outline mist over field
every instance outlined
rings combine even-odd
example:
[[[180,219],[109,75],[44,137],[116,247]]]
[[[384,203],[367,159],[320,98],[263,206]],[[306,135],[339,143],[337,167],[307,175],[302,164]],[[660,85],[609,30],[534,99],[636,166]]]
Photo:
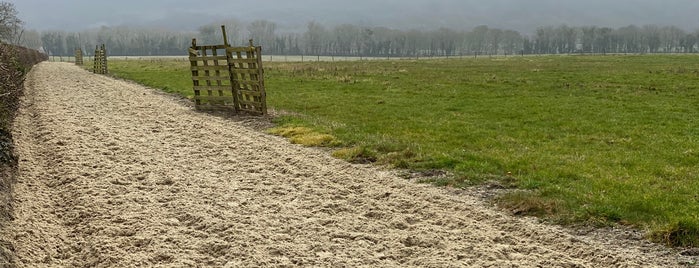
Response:
[[[567,24],[571,26],[597,25],[615,28],[632,24],[639,25],[651,24],[664,25],[673,25],[685,30],[696,30],[699,26],[696,15],[699,11],[699,0],[670,0],[666,1],[648,0],[594,0],[582,1],[560,0],[440,0],[436,1],[420,0],[365,0],[343,1],[304,0],[298,1],[277,0],[265,1],[231,1],[221,0],[201,2],[178,0],[133,0],[111,1],[71,0],[66,1],[44,0],[9,0],[15,4],[28,29],[76,31],[103,26],[143,26],[160,28],[168,30],[196,30],[199,26],[221,20],[234,18],[243,22],[263,19],[275,22],[282,31],[304,31],[307,23],[313,20],[330,27],[346,23],[367,26],[382,26],[404,30],[411,29],[426,30],[446,27],[458,30],[469,29],[479,25],[517,30],[523,33],[530,33],[540,26]]]

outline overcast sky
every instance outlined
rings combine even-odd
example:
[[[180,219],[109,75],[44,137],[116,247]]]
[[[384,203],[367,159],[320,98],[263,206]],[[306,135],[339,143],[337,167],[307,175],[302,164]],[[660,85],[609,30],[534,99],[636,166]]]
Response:
[[[673,25],[692,31],[699,29],[699,0],[348,0],[207,0],[203,1],[183,0],[0,0],[14,3],[28,29],[78,31],[101,26],[141,26],[179,30],[194,30],[199,26],[224,19],[235,18],[244,22],[259,19],[265,19],[278,23],[280,30],[301,29],[311,20],[331,26],[344,23],[405,29],[431,29],[441,27],[449,27],[459,29],[470,29],[479,25],[518,30],[530,34],[537,26],[566,24],[570,26],[596,25],[601,26],[619,27],[631,24],[642,25],[646,24]]]

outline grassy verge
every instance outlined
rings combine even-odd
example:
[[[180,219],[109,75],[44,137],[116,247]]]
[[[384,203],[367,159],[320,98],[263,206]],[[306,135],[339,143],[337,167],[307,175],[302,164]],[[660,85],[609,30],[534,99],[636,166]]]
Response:
[[[401,168],[420,170],[449,170],[453,176],[431,181],[436,184],[460,187],[496,180],[526,190],[501,197],[498,203],[520,214],[535,214],[562,223],[580,222],[598,224],[620,223],[648,230],[651,238],[674,246],[699,246],[699,140],[699,56],[554,56],[487,59],[414,60],[355,62],[266,63],[266,78],[270,106],[293,113],[276,119],[281,129],[305,128],[333,136],[326,144],[339,146],[335,156],[358,162],[379,162]],[[161,61],[110,61],[111,71],[116,75],[187,96],[191,89],[187,62]]]

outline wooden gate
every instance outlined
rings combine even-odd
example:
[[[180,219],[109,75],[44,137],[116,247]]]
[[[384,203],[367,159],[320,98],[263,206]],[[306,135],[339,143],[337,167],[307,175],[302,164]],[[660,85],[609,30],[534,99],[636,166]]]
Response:
[[[84,64],[83,59],[83,53],[81,48],[77,48],[75,51],[75,64],[81,66]]]
[[[261,46],[253,46],[253,40],[250,40],[250,45],[247,47],[230,47],[226,49],[230,74],[232,78],[234,91],[236,97],[238,110],[256,114],[266,114],[266,97],[264,83],[264,72],[262,67]]]
[[[199,46],[194,38],[192,41],[192,45],[189,49],[189,57],[193,84],[195,107],[200,110],[210,110],[229,111],[235,113],[243,112],[253,114],[265,115],[267,113],[263,71],[261,59],[261,47],[255,47],[250,39],[250,46],[244,47],[231,47],[228,43],[224,26],[222,26],[224,45],[211,45]]]
[[[200,110],[235,110],[235,97],[228,65],[225,45],[216,45],[198,46],[193,38],[192,46],[189,50],[189,57],[193,84],[195,107]]]
[[[93,72],[99,74],[106,74],[108,73],[107,62],[107,53],[106,48],[104,44],[102,44],[101,47],[99,46],[96,47],[94,57]]]

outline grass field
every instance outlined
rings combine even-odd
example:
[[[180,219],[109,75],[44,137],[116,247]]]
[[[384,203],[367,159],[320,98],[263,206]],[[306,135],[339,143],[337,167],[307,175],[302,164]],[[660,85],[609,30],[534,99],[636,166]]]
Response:
[[[290,137],[294,142],[335,147],[335,156],[352,161],[374,162],[415,170],[444,170],[450,172],[447,178],[431,180],[434,184],[460,187],[492,181],[521,189],[498,199],[499,204],[521,214],[538,215],[559,223],[607,224],[617,223],[647,230],[651,239],[676,246],[699,246],[699,56],[548,56],[487,59],[465,59],[290,63],[286,62],[266,63],[265,70],[269,105],[288,114],[277,118],[278,127],[270,131]],[[115,75],[186,96],[192,94],[187,61],[110,61],[110,71]]]

